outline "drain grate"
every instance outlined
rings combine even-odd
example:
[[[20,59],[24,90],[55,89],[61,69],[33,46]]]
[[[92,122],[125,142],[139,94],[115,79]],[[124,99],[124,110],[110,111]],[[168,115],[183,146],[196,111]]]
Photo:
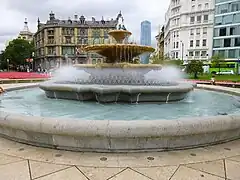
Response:
[[[154,157],[147,157],[147,159],[151,161],[154,160]]]
[[[59,154],[56,154],[55,157],[61,157],[63,155]]]
[[[105,157],[101,157],[100,160],[103,161],[107,161],[107,158]]]

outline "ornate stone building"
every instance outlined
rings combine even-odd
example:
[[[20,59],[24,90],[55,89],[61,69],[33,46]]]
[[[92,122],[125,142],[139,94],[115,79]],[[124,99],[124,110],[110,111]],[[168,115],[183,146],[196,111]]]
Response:
[[[159,58],[163,58],[164,56],[164,25],[161,29],[161,30],[155,38],[156,38],[157,42],[157,52],[156,52]]]
[[[52,11],[49,15],[49,20],[45,24],[40,22],[38,18],[38,29],[34,36],[34,42],[36,47],[35,60],[35,66],[40,66],[47,69],[56,67],[64,64],[75,63],[95,63],[99,61],[103,61],[103,58],[96,54],[88,54],[82,51],[82,48],[87,45],[100,44],[107,44],[112,43],[113,39],[108,36],[108,31],[116,28],[118,21],[122,16],[121,11],[118,15],[117,18],[109,20],[104,20],[104,18],[97,20],[92,17],[92,19],[88,20],[83,16],[78,17],[76,14],[73,19],[61,20],[56,18],[54,13]]]
[[[34,33],[33,33],[29,30],[27,18],[25,18],[24,25],[24,27],[22,31],[21,30],[18,36],[18,38],[28,40],[28,41],[32,41],[33,39],[33,37]]]

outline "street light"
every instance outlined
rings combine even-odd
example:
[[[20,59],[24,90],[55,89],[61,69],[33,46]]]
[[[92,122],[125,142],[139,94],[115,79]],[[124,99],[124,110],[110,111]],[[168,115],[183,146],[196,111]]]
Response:
[[[183,41],[180,41],[182,45],[181,48],[182,46],[182,62],[183,60],[183,56],[184,58],[183,52],[184,54],[183,50],[184,52],[184,45]]]
[[[7,59],[7,69],[9,72],[9,59]]]
[[[33,51],[32,54],[32,72],[34,67],[34,65],[33,67],[35,53]]]
[[[65,54],[65,59],[68,66],[68,54]]]

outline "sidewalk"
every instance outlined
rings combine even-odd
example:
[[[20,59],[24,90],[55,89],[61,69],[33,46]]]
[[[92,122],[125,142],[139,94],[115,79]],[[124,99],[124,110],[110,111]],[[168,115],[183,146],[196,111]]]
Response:
[[[231,142],[224,144],[203,148],[166,152],[138,153],[87,153],[63,151],[24,145],[0,138],[0,179],[7,180],[66,180],[222,180],[227,179],[236,180],[240,180],[240,140]]]

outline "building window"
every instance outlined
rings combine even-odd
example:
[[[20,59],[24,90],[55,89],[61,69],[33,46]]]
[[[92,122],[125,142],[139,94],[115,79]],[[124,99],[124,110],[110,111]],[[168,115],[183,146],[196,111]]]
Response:
[[[199,47],[200,45],[200,40],[196,40],[196,47]]]
[[[190,40],[190,47],[193,47],[193,40]]]
[[[215,25],[222,25],[222,16],[219,16],[215,18]]]
[[[195,5],[192,5],[192,11],[196,10],[195,9]]]
[[[231,12],[239,11],[240,9],[240,4],[238,3],[232,3]]]
[[[225,50],[219,50],[218,53],[220,57],[225,57]]]
[[[198,4],[198,10],[201,10],[202,8],[202,4]]]
[[[230,33],[228,34],[232,35],[236,35],[236,28],[234,27],[230,27]]]
[[[197,16],[197,23],[201,23],[201,17],[203,16],[199,15],[201,16]]]
[[[190,16],[190,24],[194,24],[195,18],[193,15],[191,18]]]
[[[219,32],[219,36],[226,36],[226,28],[224,27],[225,28],[220,28]]]
[[[223,16],[222,19],[223,24],[231,24],[233,20],[233,15],[225,15],[227,16]]]
[[[203,34],[207,34],[207,27],[204,27],[203,30]]]
[[[193,51],[189,51],[189,57],[192,57],[193,55]]]
[[[203,47],[204,45],[204,48],[207,44],[207,40],[205,39],[203,39],[202,44]]]
[[[194,29],[190,29],[190,35],[194,35]]]
[[[65,43],[67,44],[71,44],[72,43],[71,38],[72,37],[65,37]]]
[[[195,51],[195,57],[199,57],[200,55],[200,51]]]
[[[214,39],[213,43],[213,47],[216,48],[220,48],[221,46],[221,39]]]
[[[206,22],[208,22],[208,15],[204,15],[203,21]]]
[[[229,50],[228,53],[228,57],[231,58],[235,58],[235,49],[231,50]]]
[[[234,43],[235,48],[236,46],[240,46],[240,38],[235,38]]]
[[[209,4],[207,3],[205,3],[205,9],[208,9],[209,8]]]
[[[173,48],[175,48],[175,41],[173,44]]]
[[[224,47],[230,47],[231,45],[231,39],[229,38],[225,39],[224,40]]]
[[[175,53],[175,57],[177,60],[178,56],[178,52]]]
[[[207,56],[207,52],[206,51],[202,51],[201,54],[202,57],[206,57]]]
[[[200,35],[200,28],[197,28],[196,31],[196,35]]]
[[[176,48],[179,48],[179,42],[176,42]]]
[[[237,14],[233,14],[233,22],[231,23],[240,23],[240,13],[235,13]]]

